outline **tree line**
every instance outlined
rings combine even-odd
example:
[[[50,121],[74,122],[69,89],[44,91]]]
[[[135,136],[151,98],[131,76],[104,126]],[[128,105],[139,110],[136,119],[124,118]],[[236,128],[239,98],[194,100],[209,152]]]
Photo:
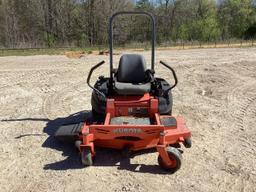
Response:
[[[0,47],[5,48],[32,47],[45,47],[68,46],[83,47],[87,46],[104,45],[108,44],[108,19],[114,12],[131,10],[140,11],[148,11],[155,15],[157,22],[157,44],[168,42],[181,41],[215,41],[231,39],[249,39],[256,38],[256,0],[150,0],[64,0],[0,0]],[[114,33],[115,43],[120,45],[131,44],[135,42],[143,43],[149,40],[151,36],[149,19],[142,16],[121,16],[114,22]]]

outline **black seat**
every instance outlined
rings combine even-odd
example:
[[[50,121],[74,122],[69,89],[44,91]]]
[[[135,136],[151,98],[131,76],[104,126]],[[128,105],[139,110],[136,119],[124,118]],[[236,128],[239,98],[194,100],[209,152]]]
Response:
[[[142,95],[145,93],[150,92],[151,84],[147,75],[147,71],[146,64],[144,57],[140,55],[136,54],[124,54],[120,59],[118,68],[117,72],[115,76],[115,89],[118,94],[123,95]]]

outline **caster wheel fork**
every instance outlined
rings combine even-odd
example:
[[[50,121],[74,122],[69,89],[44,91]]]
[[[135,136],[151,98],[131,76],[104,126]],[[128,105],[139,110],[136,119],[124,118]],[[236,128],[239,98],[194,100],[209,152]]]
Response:
[[[81,161],[84,166],[89,166],[93,165],[93,162],[91,150],[89,148],[85,148],[81,150]]]

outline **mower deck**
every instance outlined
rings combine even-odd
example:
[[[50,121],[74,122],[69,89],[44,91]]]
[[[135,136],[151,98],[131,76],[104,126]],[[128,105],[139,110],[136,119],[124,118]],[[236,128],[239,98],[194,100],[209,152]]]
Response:
[[[119,149],[123,149],[129,147],[130,150],[133,151],[160,146],[166,146],[180,142],[184,142],[186,138],[190,138],[191,134],[184,122],[183,118],[179,117],[167,116],[160,116],[157,114],[155,114],[154,124],[149,124],[149,118],[136,118],[136,121],[131,123],[127,123],[127,117],[118,117],[112,118],[115,120],[126,119],[125,124],[121,123],[119,125],[117,120],[114,124],[110,123],[112,119],[109,118],[109,113],[103,125],[94,124],[90,125],[84,124],[82,131],[81,139],[83,140],[81,147],[82,148],[90,147],[93,154],[95,154],[94,149],[94,145],[104,147]],[[169,124],[162,124],[160,119],[169,119]],[[131,117],[130,119],[135,120]],[[145,124],[142,123],[145,122]]]

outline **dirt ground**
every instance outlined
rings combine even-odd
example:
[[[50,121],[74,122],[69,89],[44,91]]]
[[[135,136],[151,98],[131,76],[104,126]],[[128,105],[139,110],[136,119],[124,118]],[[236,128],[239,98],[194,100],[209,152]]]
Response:
[[[108,56],[103,56],[88,55],[80,59],[69,59],[63,56],[0,57],[0,171],[0,191],[111,191],[115,192],[124,191],[169,191],[243,191],[248,192],[256,190],[256,48],[235,48],[206,49],[157,51],[157,62],[161,59],[172,65],[178,73],[179,85],[173,90],[174,100],[173,114],[183,115],[193,135],[193,148],[184,150],[182,168],[174,174],[168,174],[159,168],[157,162],[157,153],[138,154],[129,160],[122,157],[118,151],[98,149],[95,166],[87,168],[82,168],[79,156],[74,146],[60,144],[52,136],[57,127],[64,122],[82,117],[85,110],[90,110],[90,95],[91,91],[86,84],[86,78],[89,70],[93,65],[102,60],[108,61]],[[157,65],[157,75],[172,81],[170,73],[161,66]],[[108,75],[108,64],[95,72],[94,81],[98,75]],[[149,62],[151,52],[143,52]],[[115,55],[115,62],[119,56]],[[75,117],[71,115],[77,113]]]

